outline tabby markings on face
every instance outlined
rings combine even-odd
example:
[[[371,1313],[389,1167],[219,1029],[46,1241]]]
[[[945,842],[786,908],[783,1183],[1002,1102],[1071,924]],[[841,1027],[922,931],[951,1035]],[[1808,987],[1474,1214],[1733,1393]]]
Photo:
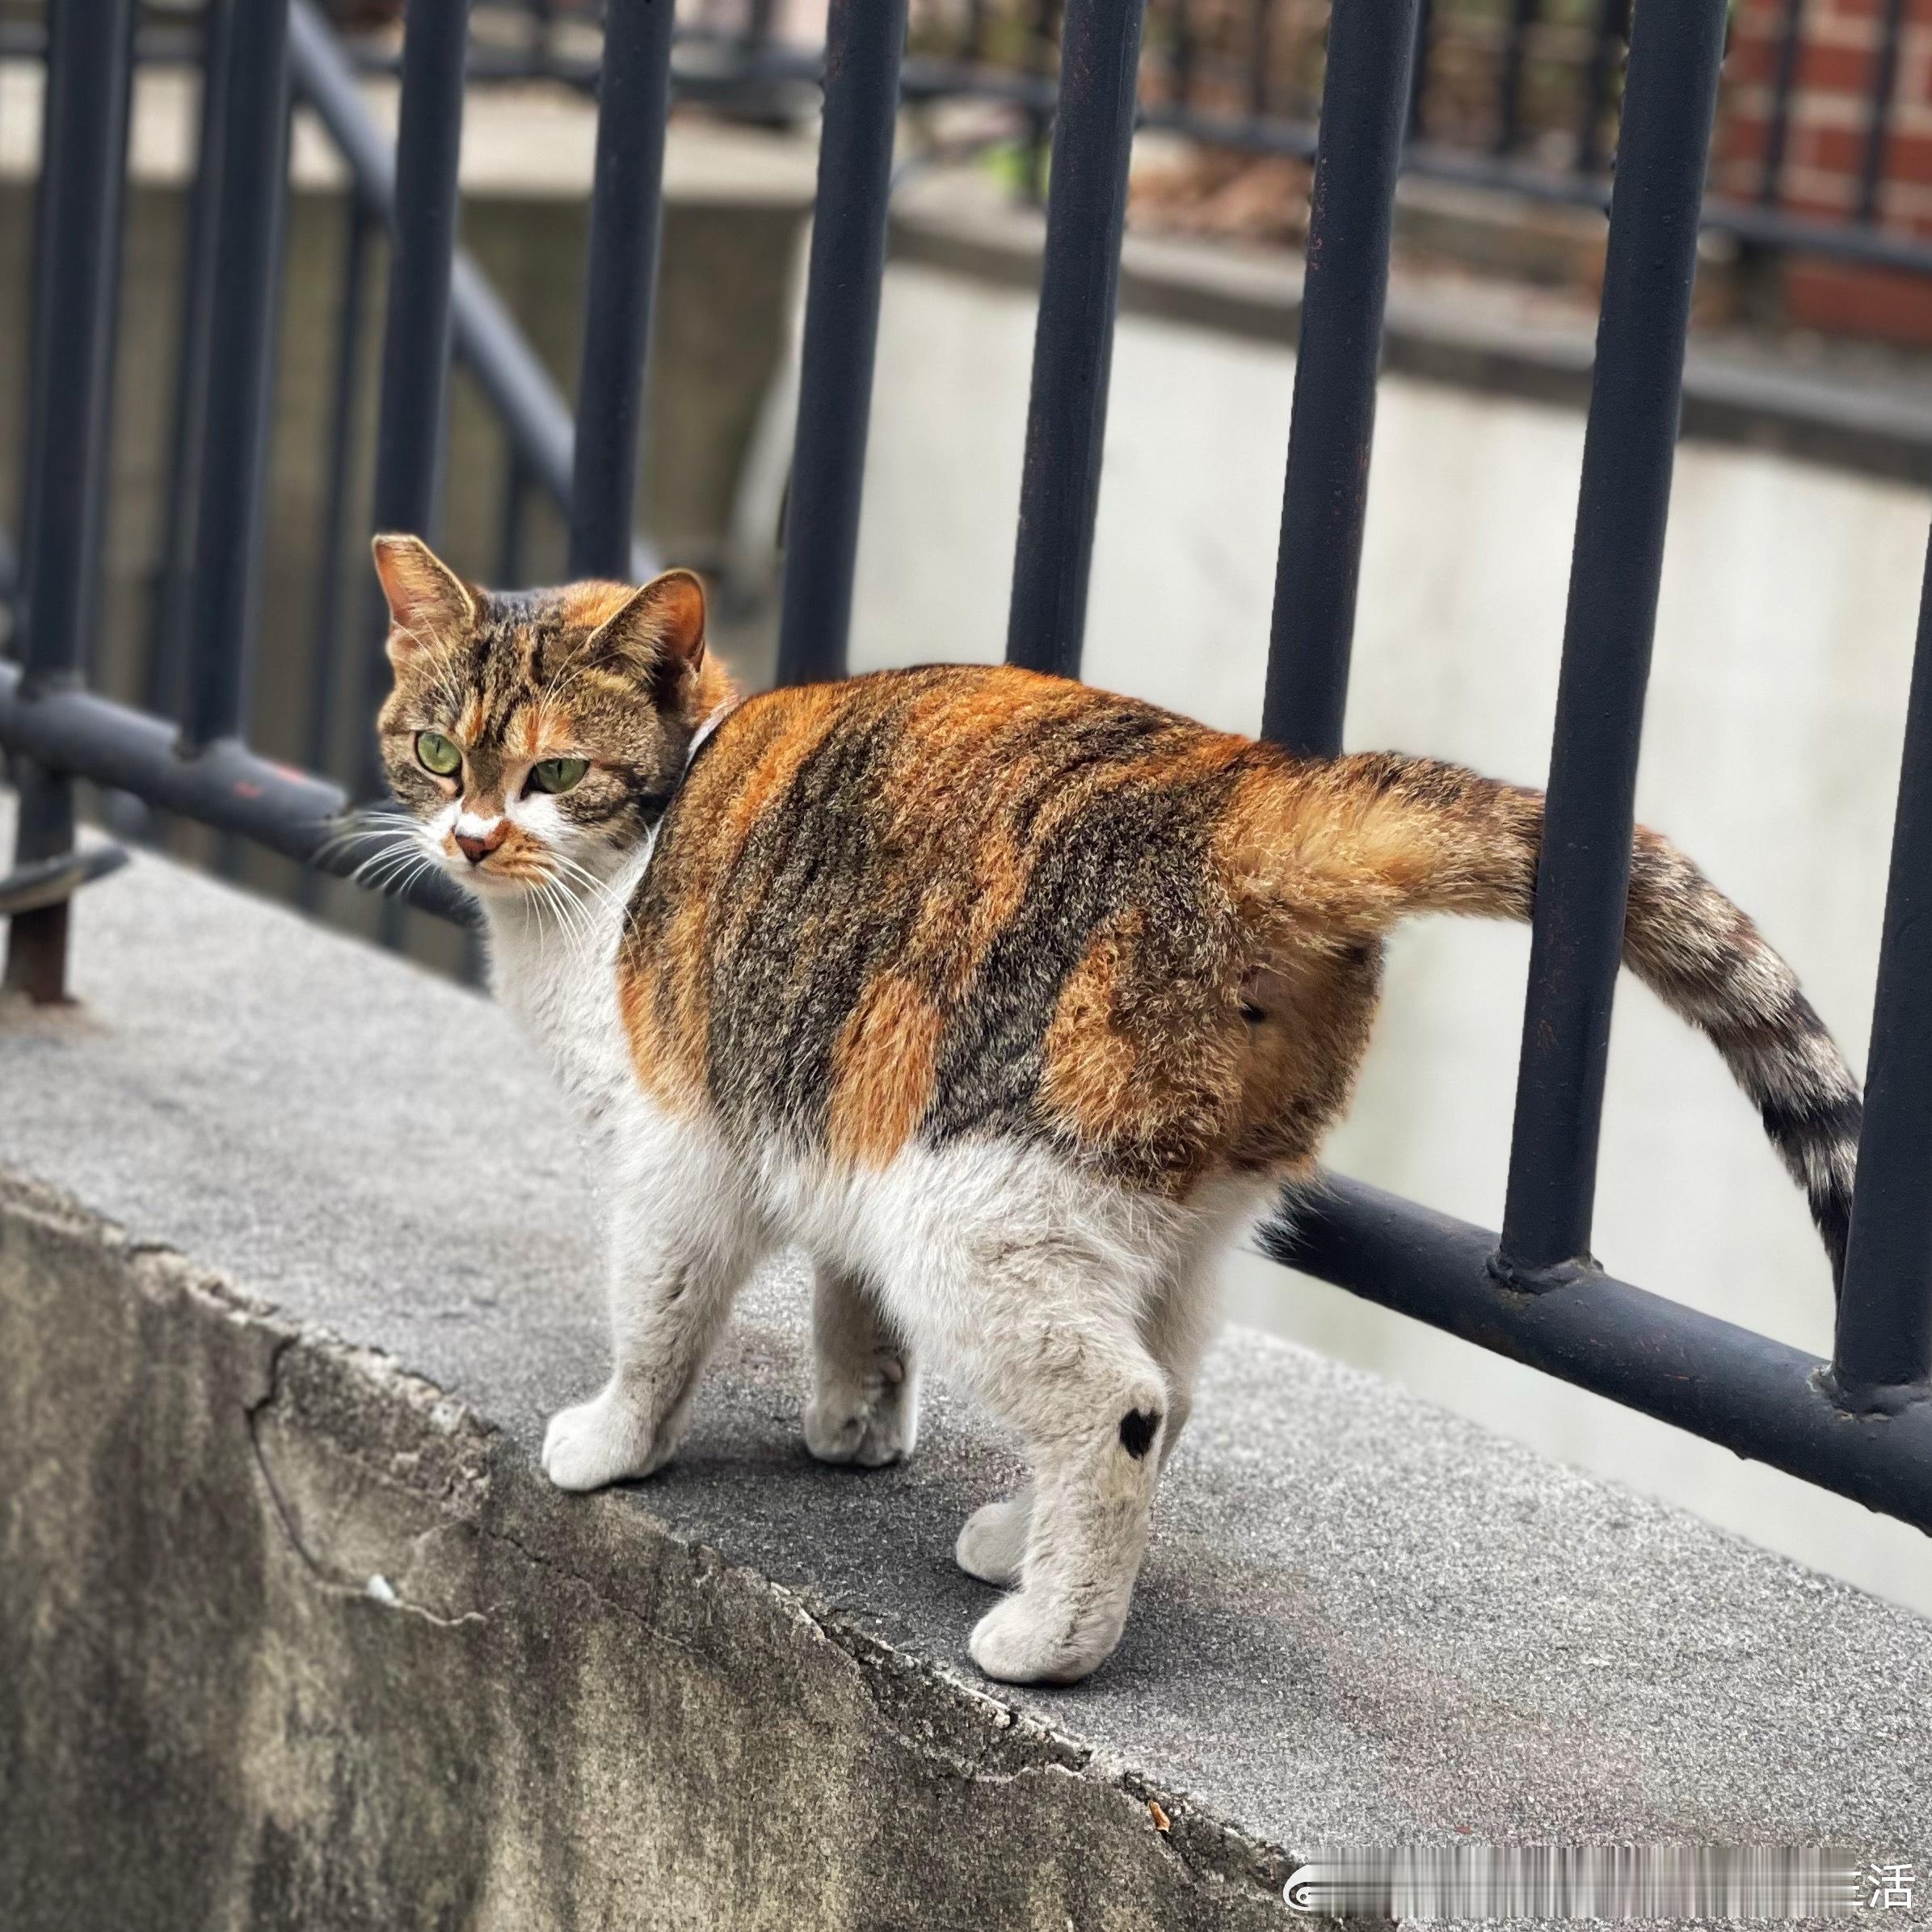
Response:
[[[518,596],[486,592],[459,579],[416,539],[378,538],[376,559],[392,611],[389,650],[396,683],[377,719],[382,756],[395,796],[420,822],[427,844],[464,884],[484,895],[610,877],[655,827],[678,777],[695,723],[730,690],[727,680],[705,655],[702,592],[689,573],[671,571],[641,589],[600,582]]]

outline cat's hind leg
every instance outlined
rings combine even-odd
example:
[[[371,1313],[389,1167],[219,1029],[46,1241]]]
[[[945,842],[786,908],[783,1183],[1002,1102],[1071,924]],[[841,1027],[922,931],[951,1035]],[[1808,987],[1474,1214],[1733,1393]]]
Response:
[[[739,1290],[762,1249],[761,1231],[744,1215],[715,1205],[732,1198],[730,1177],[713,1173],[696,1193],[651,1184],[624,1189],[613,1213],[609,1297],[615,1362],[611,1379],[596,1397],[554,1415],[545,1433],[541,1461],[550,1481],[566,1490],[589,1491],[615,1481],[650,1475],[671,1457],[684,1431],[693,1390]],[[703,1205],[677,1211],[679,1200]]]
[[[1218,1299],[1211,1275],[1211,1246],[1204,1240],[1200,1253],[1176,1265],[1156,1288],[1139,1324],[1141,1338],[1167,1381],[1168,1405],[1160,1440],[1160,1467],[1164,1471],[1191,1412],[1193,1384],[1218,1319]],[[1034,1486],[1029,1482],[1012,1496],[983,1505],[967,1519],[955,1544],[955,1561],[968,1575],[1002,1588],[1012,1588],[1021,1582],[1034,1507]]]
[[[917,1435],[918,1375],[911,1350],[892,1330],[868,1283],[848,1271],[821,1262],[815,1268],[813,1304],[814,1391],[802,1422],[807,1449],[814,1458],[827,1463],[876,1467],[895,1463],[911,1454]]]
[[[1013,1588],[1021,1580],[1031,1522],[1034,1492],[1030,1481],[1011,1496],[983,1505],[967,1519],[955,1543],[955,1560],[962,1571],[978,1580],[1003,1588]]]
[[[1191,1416],[1194,1388],[1202,1359],[1219,1323],[1220,1299],[1214,1269],[1219,1252],[1219,1241],[1203,1238],[1198,1250],[1172,1269],[1160,1284],[1143,1316],[1139,1329],[1145,1345],[1160,1367],[1168,1387],[1168,1407],[1160,1444],[1160,1467],[1164,1471]]]
[[[904,1298],[907,1319],[1021,1437],[1034,1478],[1029,1491],[976,1513],[955,1552],[970,1572],[1020,1586],[982,1619],[970,1639],[973,1660],[990,1676],[1011,1682],[1073,1682],[1096,1669],[1118,1643],[1144,1550],[1168,1401],[1165,1376],[1138,1331],[1159,1274],[1159,1263],[1118,1238],[1113,1199],[1066,1177],[1009,1173],[1001,1186],[964,1164],[924,1176],[928,1212],[903,1249],[890,1291]]]
[[[1071,1682],[1087,1675],[1110,1654],[1120,1639],[1147,1543],[1168,1403],[1166,1378],[1128,1321],[1096,1320],[1089,1292],[1064,1279],[1038,1286],[1033,1315],[1014,1324],[989,1324],[983,1352],[990,1355],[995,1404],[1021,1430],[1035,1471],[1017,1589],[980,1620],[970,1640],[973,1659],[991,1677],[1015,1682]],[[1017,1532],[1018,1498],[981,1531],[989,1543]]]

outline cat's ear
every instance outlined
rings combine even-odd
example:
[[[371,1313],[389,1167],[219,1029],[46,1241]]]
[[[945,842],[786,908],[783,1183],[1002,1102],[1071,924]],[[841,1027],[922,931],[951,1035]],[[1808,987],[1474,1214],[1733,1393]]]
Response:
[[[382,533],[373,537],[372,547],[375,566],[389,608],[392,625],[386,648],[392,664],[399,670],[419,651],[465,633],[475,621],[476,602],[473,591],[417,537]]]
[[[663,573],[636,591],[595,633],[589,646],[591,655],[616,665],[646,680],[664,702],[674,697],[682,681],[701,666],[705,651],[705,598],[701,580],[688,570],[676,569]]]

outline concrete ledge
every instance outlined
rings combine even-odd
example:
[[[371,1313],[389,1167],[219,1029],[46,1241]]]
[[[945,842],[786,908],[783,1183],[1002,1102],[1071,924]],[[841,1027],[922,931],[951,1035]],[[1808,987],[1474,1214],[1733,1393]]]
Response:
[[[0,1799],[6,1810],[0,1881],[10,1926],[684,1924],[855,1928],[930,1926],[1256,1924],[1286,1871],[1278,1855],[1178,1804],[1170,1837],[1153,1831],[1144,1779],[1056,1729],[911,1661],[831,1606],[774,1584],[632,1509],[570,1513],[478,1416],[387,1357],[301,1330],[170,1254],[129,1240],[54,1198],[10,1183],[0,1188],[0,1324],[10,1372],[0,1458],[16,1500],[0,1606],[11,1666],[0,1678]]]
[[[1294,1861],[1321,1843],[1550,1837],[1842,1842],[1925,1860],[1932,1626],[1665,1509],[1554,1466],[1307,1353],[1244,1333],[1221,1346],[1167,1488],[1129,1637],[1096,1682],[1069,1692],[1011,1693],[977,1678],[962,1642],[987,1594],[949,1562],[958,1522],[1016,1480],[1011,1448],[940,1389],[915,1463],[874,1475],[819,1468],[798,1441],[806,1374],[799,1277],[783,1266],[755,1286],[707,1383],[681,1459],[652,1484],[583,1500],[549,1492],[533,1467],[542,1418],[603,1373],[593,1215],[562,1113],[498,1013],[457,988],[162,862],[141,859],[79,907],[73,1011],[0,1011],[0,1896],[8,1926],[385,1926],[1183,1927],[1286,1923],[1279,1888]]]
[[[1803,337],[1756,337],[1737,329],[1698,332],[1687,360],[1681,427],[1685,436],[1752,447],[1867,474],[1921,483],[1932,445],[1932,384],[1925,360],[1861,345],[1835,345],[1828,363],[1803,355]],[[1388,371],[1446,385],[1581,408],[1587,403],[1594,353],[1594,310],[1573,297],[1461,272],[1419,272],[1397,262],[1387,305],[1383,360]],[[1123,246],[1119,300],[1122,309],[1287,347],[1299,339],[1303,266],[1299,255],[1229,242],[1129,234]],[[893,257],[1029,290],[1038,286],[1044,219],[973,175],[950,173],[922,179],[895,196],[890,229]]]

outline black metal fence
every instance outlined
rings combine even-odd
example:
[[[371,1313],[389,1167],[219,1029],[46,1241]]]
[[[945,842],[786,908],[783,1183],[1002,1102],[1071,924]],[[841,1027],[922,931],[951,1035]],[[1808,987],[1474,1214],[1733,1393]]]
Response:
[[[456,250],[457,162],[469,9],[465,0],[410,0],[394,166],[351,113],[333,41],[306,0],[217,0],[196,255],[205,314],[183,352],[206,360],[183,406],[197,417],[181,709],[170,720],[116,705],[83,685],[95,573],[133,0],[61,0],[50,45],[17,664],[0,664],[0,742],[13,751],[21,806],[7,980],[40,999],[61,992],[78,778],[89,779],[311,862],[351,869],[360,855],[329,840],[343,793],[255,756],[242,741],[279,203],[288,78],[332,124],[356,170],[357,221],[385,221],[392,238],[376,469],[376,520],[389,528],[433,527],[448,346],[480,364],[535,474],[570,503],[572,562],[584,570],[630,567],[636,410],[650,307],[653,224],[671,80],[671,0],[609,0],[583,364],[574,431],[549,389],[490,349],[492,311]],[[1661,561],[1698,223],[1726,25],[1726,0],[1639,6],[1630,48],[1536,910],[1509,1183],[1501,1238],[1345,1181],[1268,1231],[1271,1252],[1325,1278],[1930,1530],[1932,1522],[1932,596],[1921,628],[1877,998],[1868,1110],[1833,1361],[1829,1364],[1607,1277],[1588,1259],[1598,1122],[1631,852],[1635,772]],[[1341,739],[1395,184],[1411,126],[1419,0],[1337,0],[1326,39],[1312,234],[1291,425],[1264,730],[1297,753],[1334,753]],[[1074,674],[1080,657],[1143,18],[1139,0],[1066,0],[1008,642],[1017,662]],[[844,666],[907,0],[833,0],[779,654],[782,677],[831,676]],[[373,625],[358,642],[379,684]]]
[[[1608,207],[1634,0],[1418,0],[1408,87],[1403,168],[1411,175],[1557,204]],[[1236,151],[1313,160],[1328,56],[1332,0],[1146,0],[1136,124]],[[1903,0],[1875,4],[1875,39],[1855,109],[1860,124],[1857,192],[1837,214],[1794,209],[1787,191],[1805,33],[1829,0],[1778,0],[1765,128],[1703,201],[1703,226],[1768,256],[1803,255],[1917,272],[1932,271],[1932,238],[1887,218],[1885,193],[1909,19]],[[1066,0],[911,0],[901,92],[907,101],[974,98],[1006,103],[1037,159],[1021,179],[1038,189],[1054,112]],[[780,112],[823,75],[822,49],[789,44],[776,27],[773,0],[694,0],[680,33],[705,55],[685,83],[701,99],[767,102]],[[478,0],[494,26],[471,61],[478,79],[516,79],[538,74],[587,88],[596,81],[596,0]]]

